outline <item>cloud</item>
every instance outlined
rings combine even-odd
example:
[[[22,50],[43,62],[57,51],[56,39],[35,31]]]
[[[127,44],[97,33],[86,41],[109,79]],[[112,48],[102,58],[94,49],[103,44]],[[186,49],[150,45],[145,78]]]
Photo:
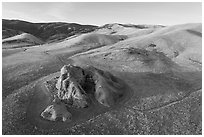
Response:
[[[107,3],[93,3],[85,2],[87,3],[78,2],[74,3],[66,2],[16,2],[18,3],[10,2],[3,2],[2,7],[3,18],[18,19],[34,22],[47,22],[54,21],[73,22],[85,24],[89,24],[102,25],[106,23],[120,22],[121,23],[146,24],[160,24],[169,25],[186,23],[191,22],[201,22],[201,17],[202,17],[201,13],[202,9],[201,3],[158,3],[160,2],[154,3],[141,3],[143,2],[137,3],[138,2],[132,3],[118,3],[120,2],[114,3],[113,2]]]
[[[5,2],[2,4],[3,10],[2,14],[3,18],[13,18],[31,21],[35,22],[54,21],[64,21],[68,18],[66,18],[69,13],[73,12],[75,8],[73,3],[64,3],[58,2],[60,3],[52,2],[47,2],[33,3],[29,2],[9,3],[5,3]]]

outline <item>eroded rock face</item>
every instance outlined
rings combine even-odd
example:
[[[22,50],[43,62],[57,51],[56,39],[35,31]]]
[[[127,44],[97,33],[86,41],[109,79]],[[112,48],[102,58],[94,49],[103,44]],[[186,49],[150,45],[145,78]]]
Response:
[[[75,80],[75,82],[82,84],[84,81],[84,70],[81,68],[76,66],[70,65],[66,65],[62,67],[60,73],[61,71],[60,79],[59,77],[58,81],[56,85],[56,88],[59,90],[63,90],[61,89],[65,90],[67,89],[68,83],[71,79],[74,80]]]
[[[86,94],[82,87],[81,86],[84,82],[85,78],[84,74],[84,70],[82,68],[70,65],[64,65],[61,70],[61,74],[56,85],[57,90],[58,88],[58,93],[57,95],[59,99],[64,101],[67,104],[73,107],[82,108],[87,107],[88,103],[86,100],[87,100]]]
[[[122,97],[123,97],[124,93],[121,88],[123,87],[122,83],[117,83],[120,81],[117,81],[115,77],[109,73],[105,72],[102,73],[96,72],[93,78],[95,79],[95,94],[94,92],[95,97],[99,103],[105,106],[109,107],[113,106],[118,102],[116,101]]]

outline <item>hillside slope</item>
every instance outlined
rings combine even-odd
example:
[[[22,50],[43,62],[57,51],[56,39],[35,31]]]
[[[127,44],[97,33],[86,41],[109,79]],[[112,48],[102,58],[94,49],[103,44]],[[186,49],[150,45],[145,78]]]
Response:
[[[101,34],[121,35],[125,35],[129,36],[134,35],[135,37],[136,33],[138,35],[147,34],[153,32],[153,31],[163,27],[165,26],[153,25],[140,25],[126,24],[122,24],[114,23],[112,24],[108,24],[98,27],[94,32]]]
[[[3,19],[2,22],[2,28],[4,33],[2,34],[4,39],[5,38],[12,36],[15,36],[16,33],[9,34],[7,33],[10,29],[11,30],[18,32],[23,32],[31,34],[37,37],[38,37],[44,41],[50,41],[54,39],[56,40],[63,39],[70,36],[77,34],[79,34],[89,32],[94,30],[97,26],[89,25],[82,25],[74,23],[64,23],[60,22],[46,23],[34,23],[18,20],[9,20]]]
[[[2,40],[2,48],[16,48],[25,46],[28,47],[26,46],[39,45],[44,43],[44,42],[38,38],[30,34],[26,33],[23,33],[12,37],[6,38]]]
[[[154,71],[159,73],[168,71],[172,70],[183,71],[201,71],[201,63],[202,51],[200,50],[202,46],[201,39],[202,41],[202,34],[200,30],[202,29],[201,24],[186,24],[184,25],[172,26],[161,29],[150,34],[145,35],[138,37],[132,37],[130,38],[110,46],[108,46],[98,49],[89,51],[86,53],[82,53],[82,55],[76,55],[76,59],[80,61],[81,57],[83,61],[88,57],[88,60],[95,61],[96,63],[100,62],[108,65],[114,69],[121,71],[124,69],[124,71],[145,72]]]
[[[184,24],[172,26],[155,28],[145,28],[132,31],[132,24],[129,26],[131,30],[117,29],[118,33],[112,34],[96,30],[87,34],[75,35],[56,43],[45,44],[41,46],[30,47],[25,50],[15,51],[2,58],[2,95],[3,99],[2,106],[2,120],[3,134],[88,134],[131,134],[138,135],[143,134],[147,135],[151,134],[170,134],[174,135],[183,134],[192,135],[202,134],[202,35],[202,24],[194,24]],[[125,99],[113,107],[106,107],[93,102],[91,107],[76,110],[70,109],[74,116],[74,120],[70,122],[63,122],[59,121],[55,122],[47,121],[39,116],[52,102],[53,97],[52,93],[56,91],[55,86],[55,82],[60,76],[60,70],[63,66],[70,64],[83,68],[81,70],[88,70],[93,74],[93,67],[101,73],[97,76],[102,86],[96,86],[97,92],[105,88],[107,92],[119,89],[125,85],[124,93],[128,93]],[[87,87],[97,85],[90,82]],[[88,80],[92,77],[86,77]],[[50,82],[50,86],[46,85]]]

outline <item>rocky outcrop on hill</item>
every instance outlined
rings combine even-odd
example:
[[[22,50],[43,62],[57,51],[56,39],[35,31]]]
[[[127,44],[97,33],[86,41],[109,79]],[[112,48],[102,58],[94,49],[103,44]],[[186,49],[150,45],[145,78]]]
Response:
[[[60,76],[57,81],[56,84],[57,93],[54,95],[54,99],[52,103],[52,105],[48,106],[41,114],[42,117],[48,120],[55,121],[59,116],[62,121],[66,121],[71,119],[71,113],[67,112],[69,108],[75,109],[86,108],[90,106],[93,100],[99,101],[98,102],[98,103],[106,107],[111,107],[115,105],[118,100],[122,98],[124,94],[122,90],[118,90],[123,86],[119,82],[119,80],[109,73],[105,72],[102,71],[92,67],[93,68],[84,69],[77,66],[75,66],[68,64],[70,65],[66,65],[61,68]]]

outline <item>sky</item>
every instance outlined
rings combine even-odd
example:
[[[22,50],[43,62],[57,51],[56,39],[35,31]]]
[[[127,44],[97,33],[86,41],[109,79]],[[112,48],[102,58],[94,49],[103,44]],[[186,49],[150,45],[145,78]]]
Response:
[[[189,23],[202,23],[202,3],[197,2],[193,3],[187,2],[170,2],[161,3],[157,2],[135,2],[131,3],[119,2],[85,2],[84,3],[80,2],[73,3],[73,2],[13,2],[2,2],[2,19],[17,19],[32,22],[63,22],[96,25],[100,26],[109,23],[122,23],[129,24],[127,23],[136,24],[150,24],[171,25]]]

